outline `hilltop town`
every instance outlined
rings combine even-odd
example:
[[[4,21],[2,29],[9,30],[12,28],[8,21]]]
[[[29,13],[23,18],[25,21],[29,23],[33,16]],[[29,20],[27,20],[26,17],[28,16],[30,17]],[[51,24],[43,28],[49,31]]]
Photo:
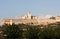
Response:
[[[2,25],[7,24],[8,24],[12,25],[13,23],[16,24],[23,24],[36,25],[43,25],[41,24],[46,25],[52,23],[60,22],[60,16],[52,17],[51,17],[47,19],[45,19],[43,20],[36,16],[34,16],[30,13],[32,12],[28,12],[28,15],[23,16],[20,18],[14,19],[16,18],[11,19],[7,18],[9,19],[3,19],[2,24]]]
[[[38,39],[42,39],[40,38],[44,39],[48,39],[46,38],[50,39],[54,38],[52,39],[59,38],[60,39],[59,35],[60,37],[60,16],[52,17],[51,17],[47,19],[43,19],[43,20],[40,18],[36,16],[34,16],[30,13],[32,12],[28,12],[28,15],[22,16],[20,17],[22,18],[12,18],[14,19],[7,18],[6,20],[6,18],[2,20],[2,27],[0,27],[0,38],[3,39],[7,38],[8,39],[8,38],[11,39],[13,38],[14,39],[18,38],[23,39],[28,39],[26,38],[32,39],[36,39],[34,38]]]

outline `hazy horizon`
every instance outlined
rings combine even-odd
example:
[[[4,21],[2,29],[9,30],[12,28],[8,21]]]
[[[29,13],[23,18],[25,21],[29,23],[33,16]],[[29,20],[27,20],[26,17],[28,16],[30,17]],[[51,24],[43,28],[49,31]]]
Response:
[[[11,18],[18,17],[24,15],[26,15],[28,12],[29,11],[33,14],[31,15],[35,15],[40,17],[51,16],[58,16],[60,13],[60,0],[0,0],[0,24],[2,19],[7,17]]]

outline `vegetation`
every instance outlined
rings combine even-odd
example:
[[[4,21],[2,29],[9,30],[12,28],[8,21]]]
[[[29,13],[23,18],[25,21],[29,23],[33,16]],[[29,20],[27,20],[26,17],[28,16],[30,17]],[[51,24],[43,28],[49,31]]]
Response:
[[[18,26],[14,24],[12,25],[6,25],[8,24],[4,25],[4,26],[2,31],[4,32],[2,32],[5,39],[20,39],[22,35],[22,30],[20,30]]]
[[[16,25],[14,24],[10,25],[4,24],[6,25],[2,25],[1,30],[2,28],[2,35],[4,39],[60,39],[60,23],[59,22],[57,23],[50,24],[46,25],[49,27],[41,27],[43,28],[39,27],[42,25],[33,26],[35,25],[28,25],[20,24]]]

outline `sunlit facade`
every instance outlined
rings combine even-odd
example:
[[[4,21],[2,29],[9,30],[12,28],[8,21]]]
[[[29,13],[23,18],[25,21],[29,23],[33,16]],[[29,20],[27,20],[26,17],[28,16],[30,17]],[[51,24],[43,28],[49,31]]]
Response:
[[[3,19],[2,21],[2,25],[7,24],[8,24],[12,25],[13,23],[16,24],[23,24],[36,25],[42,25],[40,24],[46,25],[50,23],[52,23],[59,22],[60,20],[60,16],[55,17],[55,19],[51,18],[52,19],[47,19],[43,20],[36,16],[32,16],[30,11],[29,13],[28,11],[28,15],[22,16],[21,18],[15,19],[17,18],[13,19]]]

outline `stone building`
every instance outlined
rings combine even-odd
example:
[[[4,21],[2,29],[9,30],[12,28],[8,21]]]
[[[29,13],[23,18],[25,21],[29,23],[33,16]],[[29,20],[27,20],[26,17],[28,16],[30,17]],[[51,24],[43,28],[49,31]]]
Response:
[[[43,20],[39,18],[36,16],[32,16],[30,11],[29,13],[28,11],[28,15],[22,16],[21,18],[15,19],[17,18],[11,19],[3,19],[2,23],[3,24],[1,25],[8,24],[12,25],[13,23],[18,24],[27,24],[32,25],[30,24],[35,25],[42,25],[40,24],[46,25],[52,23],[59,22],[60,20],[60,16],[55,17],[51,17],[50,19]]]
[[[39,18],[36,16],[32,16],[30,11],[29,13],[28,11],[28,15],[24,16],[20,17],[22,18],[14,19],[3,19],[2,24],[2,25],[7,24],[11,24],[12,26],[13,22],[15,24],[36,24],[37,26]]]

